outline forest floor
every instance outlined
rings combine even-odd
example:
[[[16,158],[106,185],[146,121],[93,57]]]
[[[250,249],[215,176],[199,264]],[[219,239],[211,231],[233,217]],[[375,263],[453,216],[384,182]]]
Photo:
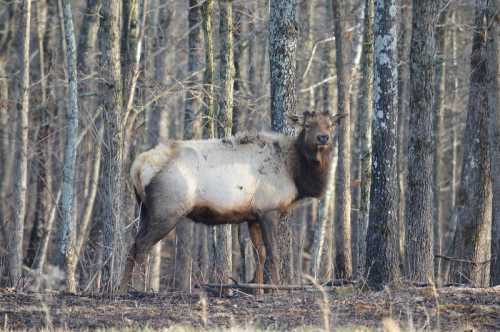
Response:
[[[500,331],[500,288],[475,289],[454,287],[437,289],[429,288],[407,288],[403,290],[388,290],[377,292],[363,292],[347,286],[328,293],[305,291],[296,291],[277,294],[253,295],[237,292],[231,298],[223,298],[196,290],[195,294],[169,293],[134,293],[122,296],[73,295],[61,293],[21,293],[6,289],[0,289],[0,330],[84,330],[105,329],[134,331],[139,329],[183,331],[202,330],[224,330],[230,327],[232,331],[273,330],[288,330],[309,331],[324,329],[326,319],[331,329],[338,331],[368,331],[375,330],[398,331],[400,326],[403,331],[427,330],[460,331]]]

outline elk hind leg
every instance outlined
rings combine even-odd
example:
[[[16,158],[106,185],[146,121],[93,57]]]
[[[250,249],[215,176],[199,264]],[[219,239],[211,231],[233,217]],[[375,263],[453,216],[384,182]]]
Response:
[[[138,265],[142,277],[144,276],[145,266],[147,258],[152,247],[162,239],[174,228],[178,218],[168,219],[170,220],[164,222],[151,224],[145,223],[144,225],[139,231],[130,250],[128,255],[124,274],[120,286],[120,291],[125,292],[128,290],[129,284],[133,277],[133,273],[135,265]]]

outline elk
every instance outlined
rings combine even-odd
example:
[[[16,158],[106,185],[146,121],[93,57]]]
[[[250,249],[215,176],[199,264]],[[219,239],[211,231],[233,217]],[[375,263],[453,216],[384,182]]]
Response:
[[[139,155],[132,164],[131,177],[141,209],[141,220],[139,230],[128,256],[120,290],[127,291],[135,264],[143,266],[151,248],[174,228],[178,222],[186,222],[186,218],[209,225],[248,223],[252,242],[258,253],[254,282],[264,283],[264,263],[266,256],[270,259],[271,281],[278,282],[277,253],[275,247],[277,235],[273,226],[295,203],[306,198],[320,198],[326,191],[333,147],[333,131],[338,121],[344,114],[331,115],[324,112],[304,112],[303,116],[291,118],[300,127],[298,136],[294,137],[274,133],[240,134],[231,138],[183,141],[174,140],[159,144],[154,148]]]

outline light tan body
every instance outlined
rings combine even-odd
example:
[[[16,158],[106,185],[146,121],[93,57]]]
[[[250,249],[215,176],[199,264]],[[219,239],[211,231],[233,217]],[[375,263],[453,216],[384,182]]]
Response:
[[[155,186],[155,195],[162,196],[160,200],[165,204],[159,212],[165,216],[173,216],[189,215],[194,221],[211,224],[218,223],[234,223],[256,219],[260,215],[269,211],[279,209],[284,211],[297,197],[298,192],[293,179],[293,168],[287,160],[294,148],[292,140],[282,136],[262,133],[258,135],[246,134],[228,139],[188,141],[173,141],[161,144],[153,149],[138,155],[131,168],[131,176],[135,188],[144,203],[148,200],[146,187]]]

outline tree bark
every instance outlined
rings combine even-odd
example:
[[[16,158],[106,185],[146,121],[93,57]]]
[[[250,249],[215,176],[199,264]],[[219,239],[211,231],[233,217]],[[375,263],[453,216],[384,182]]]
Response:
[[[167,75],[167,47],[169,44],[169,39],[170,25],[172,21],[172,12],[165,0],[149,1],[149,18],[148,25],[150,32],[148,37],[153,41],[147,44],[149,47],[147,48],[148,54],[144,56],[146,63],[150,66],[147,70],[147,74],[151,75],[151,79],[157,82],[166,82],[168,78]],[[167,115],[166,137],[170,137],[168,126],[170,116],[166,110],[167,98],[163,97],[154,102],[148,109],[146,115],[147,147],[152,148],[158,143],[161,136],[160,125],[162,122],[162,115]],[[163,241],[159,241],[152,249],[149,258],[149,277],[147,289],[156,292],[160,291],[161,271],[161,257]]]
[[[490,282],[491,286],[500,285],[500,101],[498,94],[499,87],[498,76],[500,71],[498,58],[499,52],[499,29],[497,24],[499,16],[498,11],[499,7],[494,0],[488,0],[487,19],[488,25],[486,50],[487,54],[487,63],[488,105],[489,114],[488,115],[491,162],[493,211],[491,247],[491,255],[492,259],[490,271]]]
[[[99,47],[101,55],[99,61],[101,77],[107,79],[99,84],[99,88],[103,109],[104,141],[102,173],[103,182],[101,186],[103,205],[102,217],[103,253],[103,262],[101,287],[105,290],[112,291],[118,284],[118,280],[124,248],[120,248],[123,242],[124,228],[122,217],[122,202],[125,174],[123,167],[123,138],[124,134],[123,119],[123,98],[120,53],[120,0],[103,0],[100,10]]]
[[[444,223],[444,211],[442,190],[445,172],[444,165],[443,141],[444,137],[444,113],[445,79],[446,65],[445,60],[446,38],[446,32],[445,25],[447,21],[447,10],[443,9],[439,14],[439,21],[435,31],[436,39],[437,58],[435,62],[435,69],[434,90],[435,88],[433,111],[434,123],[433,134],[435,142],[433,168],[433,231],[434,256],[443,254],[442,248]],[[434,259],[434,273],[436,281],[440,284],[441,278],[441,259]]]
[[[22,275],[23,253],[23,243],[24,221],[26,215],[28,176],[28,148],[30,92],[30,42],[31,0],[24,0],[22,3],[22,14],[19,33],[19,41],[21,45],[21,59],[19,83],[19,95],[16,107],[18,112],[17,127],[16,148],[15,159],[17,162],[14,166],[14,195],[13,199],[14,203],[13,224],[10,231],[12,235],[9,239],[9,256],[8,258],[10,282],[12,286],[16,287]]]
[[[358,93],[358,125],[359,131],[358,135],[359,139],[360,162],[360,196],[358,218],[358,234],[357,238],[359,242],[357,264],[357,277],[365,277],[366,248],[366,239],[369,217],[371,176],[372,144],[371,140],[372,126],[373,98],[373,28],[374,0],[365,0],[365,16],[363,38],[361,81]]]
[[[269,35],[269,54],[271,77],[271,129],[278,132],[287,132],[285,117],[286,113],[295,113],[296,109],[296,99],[295,95],[296,89],[296,56],[297,38],[296,7],[296,0],[272,0],[270,6]]]
[[[410,114],[409,107],[409,54],[411,38],[411,0],[402,0],[399,15],[398,42],[398,117],[397,127],[398,143],[397,150],[398,148],[397,167],[398,171],[397,175],[398,179],[398,212],[400,257],[405,257],[405,240],[404,236],[405,232],[405,194],[407,186],[408,162],[408,158],[409,114]]]
[[[200,27],[201,19],[201,15],[200,11],[201,3],[199,0],[189,0],[188,25],[189,25],[188,48],[188,72],[194,75],[186,85],[185,109],[184,118],[184,139],[193,139],[196,135],[195,121],[199,106],[199,102],[197,98],[199,97],[199,89],[195,86],[199,84],[200,79],[198,74],[195,74],[200,70],[202,57],[201,52],[201,31]]]
[[[434,58],[435,54],[434,39],[435,22],[438,12],[437,2],[433,0],[413,2],[413,12],[412,33],[410,55],[410,117],[410,138],[408,154],[408,188],[406,200],[406,225],[405,230],[406,256],[405,273],[407,278],[416,282],[427,282],[434,279],[433,266],[434,262],[433,257],[432,198],[433,192],[432,181],[435,144],[433,138],[433,125],[434,71]]]
[[[242,3],[237,1],[235,2],[231,1],[232,5],[232,12],[234,16],[232,32],[233,36],[234,52],[233,58],[234,68],[233,93],[232,126],[232,133],[233,135],[239,131],[240,122],[242,107],[241,101],[242,97],[241,95],[244,81],[242,76],[242,72],[241,68],[244,66],[243,57],[244,44],[242,39],[243,21],[243,14],[244,8]]]
[[[77,145],[76,143],[78,130],[78,94],[77,79],[76,44],[70,0],[63,0],[63,13],[67,50],[68,90],[68,95],[66,115],[66,127],[65,138],[66,138],[64,151],[62,184],[61,199],[61,218],[60,239],[57,256],[58,265],[64,266],[66,274],[66,282],[67,292],[76,293],[76,284],[75,275],[77,255],[76,248],[76,212],[74,211],[75,189],[75,180]]]
[[[191,286],[192,258],[193,241],[194,227],[192,222],[179,222],[176,228],[176,243],[175,288],[185,290],[190,290]],[[200,69],[201,31],[200,27],[201,19],[201,14],[200,12],[201,2],[197,0],[189,0],[188,25],[189,25],[188,48],[188,73],[196,73]],[[197,99],[198,95],[195,89],[195,84],[199,84],[199,75],[194,75],[187,87],[185,102],[184,125],[184,139],[193,139],[195,136],[194,122],[200,106]]]
[[[99,15],[98,11],[101,4],[101,0],[87,0],[86,3],[85,15],[79,32],[78,49],[77,57],[78,69],[82,76],[90,75],[92,70],[94,69],[94,63],[93,59],[95,48],[95,42],[96,42],[99,25]]]
[[[325,246],[327,231],[330,230],[334,233],[333,227],[333,218],[331,218],[332,212],[332,201],[334,201],[335,195],[335,188],[336,168],[332,166],[330,170],[328,188],[323,199],[321,201],[318,208],[318,221],[315,226],[311,253],[312,259],[310,270],[311,275],[319,282],[321,275],[321,262],[325,252],[329,253],[328,247],[325,251]],[[338,146],[335,145],[332,155],[332,165],[336,165],[338,158]],[[332,238],[334,234],[331,234]]]
[[[123,60],[122,66],[123,70],[123,82],[124,100],[123,109],[124,117],[123,121],[124,129],[124,156],[130,156],[133,130],[138,112],[133,110],[134,101],[137,83],[139,77],[146,16],[148,1],[144,0],[140,1],[134,0],[123,2],[129,4],[123,8],[125,21],[124,24],[124,32],[125,38],[122,42],[122,46],[125,48],[125,54],[122,54]],[[130,169],[130,158],[125,158],[125,169]],[[124,192],[125,198],[125,202],[130,195],[128,190]]]
[[[270,4],[269,35],[269,53],[271,84],[271,128],[273,131],[285,133],[289,131],[286,125],[285,118],[285,114],[295,114],[296,110],[296,58],[297,36],[296,9],[296,0],[273,0]],[[276,282],[285,282],[294,278],[292,269],[293,265],[291,251],[291,226],[282,218],[277,226],[276,234],[280,234],[279,243],[277,247],[280,259],[279,266],[281,280]]]
[[[45,141],[48,143],[38,146],[36,153],[37,157],[33,163],[33,168],[38,170],[36,180],[36,202],[31,205],[35,207],[34,219],[24,263],[31,267],[45,229],[46,222],[50,209],[50,203],[52,192],[52,165],[51,160],[52,150],[51,143],[49,109],[47,102],[47,83],[45,67],[46,46],[44,42],[44,35],[46,32],[48,3],[39,1],[35,3],[37,24],[36,29],[36,38],[38,49],[38,62],[39,76],[33,79],[40,82],[38,94],[41,98],[36,101],[42,105],[35,114],[34,121],[40,122],[40,126],[36,139],[37,142]]]
[[[213,30],[213,17],[214,5],[213,0],[206,0],[202,6],[202,23],[204,38],[205,62],[205,66],[203,82],[205,91],[203,113],[204,117],[203,126],[203,138],[215,138],[216,134],[215,91],[214,83],[215,79],[214,49]],[[212,249],[209,244],[213,244],[213,238],[212,230],[205,226],[199,226],[197,230],[200,239],[198,259],[199,267],[201,274],[204,275],[206,280],[210,272],[210,258],[214,255],[209,255]]]
[[[397,139],[396,135],[397,111],[397,64],[396,60],[397,52],[396,19],[397,9],[395,0],[375,0],[374,27],[374,97],[373,146],[372,177],[367,245],[366,269],[368,277],[368,285],[380,290],[385,284],[396,283],[400,277],[399,260],[397,205],[397,180],[395,175],[397,171]]]
[[[214,98],[215,94],[214,87],[215,73],[214,56],[213,33],[212,29],[213,15],[213,0],[207,0],[203,5],[202,9],[205,52],[205,60],[204,83],[206,91],[205,100],[205,110],[204,114],[206,118],[204,128],[203,138],[215,138],[216,134],[215,129],[215,109]]]
[[[336,277],[342,279],[348,279],[352,278],[352,260],[351,237],[351,191],[350,184],[351,180],[350,167],[351,167],[350,118],[349,83],[350,79],[344,57],[343,34],[344,27],[342,26],[340,9],[341,7],[338,0],[332,0],[332,6],[334,22],[335,38],[337,79],[338,108],[337,113],[347,115],[338,126],[338,160],[336,176],[336,212],[335,225],[338,227],[336,231]]]
[[[220,18],[219,26],[220,44],[220,73],[221,93],[219,103],[219,137],[230,137],[232,133],[233,121],[233,99],[234,77],[233,31],[233,25],[232,0],[219,0]],[[217,282],[224,283],[229,282],[232,272],[232,236],[231,225],[214,226],[212,230],[214,239],[215,267],[215,278]]]
[[[487,0],[477,0],[475,8],[471,61],[471,68],[467,117],[464,139],[464,153],[460,186],[457,196],[458,222],[454,238],[454,257],[475,262],[471,264],[459,262],[452,262],[451,271],[451,279],[456,282],[470,283],[476,286],[489,286],[490,264],[480,264],[480,262],[489,261],[491,252],[491,232],[492,202],[489,141],[487,128],[488,124],[487,69],[486,48],[486,32],[485,19]]]

